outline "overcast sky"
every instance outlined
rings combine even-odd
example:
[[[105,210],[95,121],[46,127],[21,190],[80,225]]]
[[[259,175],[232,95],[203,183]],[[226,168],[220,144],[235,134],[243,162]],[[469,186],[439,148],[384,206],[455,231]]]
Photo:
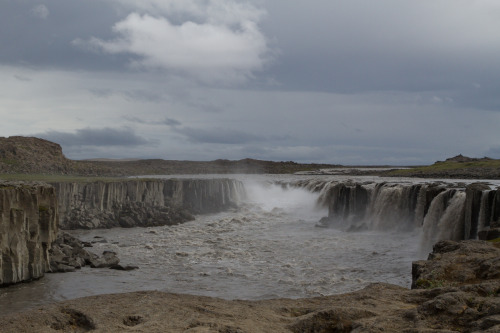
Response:
[[[253,158],[278,161],[319,162],[357,165],[384,164],[402,165],[427,164],[459,154],[470,156],[500,158],[500,0],[102,0],[0,0],[0,136],[36,136],[60,143],[67,158],[149,158],[201,160]]]

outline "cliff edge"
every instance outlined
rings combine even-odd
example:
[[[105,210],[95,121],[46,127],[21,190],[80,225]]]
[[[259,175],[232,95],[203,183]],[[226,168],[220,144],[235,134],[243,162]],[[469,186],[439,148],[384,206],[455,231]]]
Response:
[[[0,286],[40,278],[49,270],[49,250],[52,243],[56,238],[58,229],[58,210],[56,193],[54,188],[48,185],[31,183],[0,182]]]

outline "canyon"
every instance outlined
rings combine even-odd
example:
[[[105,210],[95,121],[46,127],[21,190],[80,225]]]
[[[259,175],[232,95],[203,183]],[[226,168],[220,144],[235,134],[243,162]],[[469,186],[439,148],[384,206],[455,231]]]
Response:
[[[349,233],[365,230],[405,230],[420,229],[430,249],[436,243],[430,256],[413,264],[412,289],[381,283],[372,284],[361,290],[346,294],[311,298],[250,301],[235,301],[151,291],[95,296],[42,306],[35,310],[0,317],[5,332],[24,331],[45,332],[75,329],[81,331],[115,331],[132,330],[140,332],[170,331],[245,332],[376,332],[382,330],[390,332],[442,332],[447,331],[494,332],[498,329],[500,278],[498,238],[500,209],[499,184],[489,182],[391,181],[384,179],[340,179],[336,177],[301,177],[265,181],[262,187],[281,187],[285,192],[297,189],[316,194],[318,206],[326,208],[327,215],[317,223],[317,227],[342,229]],[[242,180],[221,178],[192,179],[188,178],[164,179],[125,179],[109,181],[34,183],[4,182],[0,185],[2,246],[2,283],[7,284],[41,278],[49,269],[48,253],[59,229],[85,229],[141,226],[156,234],[153,226],[178,224],[192,219],[195,214],[213,213],[235,208],[244,204],[251,184]],[[193,254],[177,250],[173,257],[196,259]],[[233,224],[250,223],[250,216],[226,221]],[[172,313],[167,323],[163,318],[166,312]],[[271,210],[269,214],[278,214],[279,210]],[[473,240],[478,237],[490,242]],[[237,253],[228,250],[232,258]]]
[[[50,268],[49,250],[56,239],[59,229],[85,229],[119,227],[144,227],[176,224],[195,219],[193,214],[201,214],[212,213],[234,207],[244,193],[241,182],[225,179],[172,179],[168,180],[130,180],[103,182],[85,182],[73,183],[67,182],[47,184],[42,183],[0,182],[0,251],[0,286],[41,278]]]

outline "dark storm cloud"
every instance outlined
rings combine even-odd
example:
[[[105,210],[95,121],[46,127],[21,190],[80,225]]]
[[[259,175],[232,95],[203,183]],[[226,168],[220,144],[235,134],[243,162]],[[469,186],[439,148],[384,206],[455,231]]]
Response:
[[[38,137],[61,144],[63,146],[136,146],[153,144],[153,142],[137,135],[129,128],[116,129],[114,128],[102,128],[100,129],[87,128],[83,129],[79,129],[74,133],[55,131],[48,131],[44,133],[36,134],[33,136]]]
[[[264,22],[264,31],[274,38],[281,51],[279,59],[267,74],[272,75],[280,84],[281,89],[353,93],[376,91],[395,91],[416,92],[437,90],[446,91],[454,95],[457,106],[474,106],[491,109],[498,108],[498,95],[492,91],[480,93],[469,91],[473,82],[487,81],[490,88],[500,87],[500,64],[497,59],[500,52],[500,35],[498,31],[498,5],[487,1],[470,2],[445,0],[439,1],[334,1],[318,0],[313,7],[309,3],[293,1],[285,12],[280,2],[270,2],[266,5],[271,19]]]

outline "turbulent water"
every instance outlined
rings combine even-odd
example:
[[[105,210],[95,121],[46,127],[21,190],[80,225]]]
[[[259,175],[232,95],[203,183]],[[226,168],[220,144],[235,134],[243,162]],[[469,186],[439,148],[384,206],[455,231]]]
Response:
[[[49,274],[39,281],[0,289],[0,304],[3,312],[13,312],[46,303],[91,295],[142,290],[154,290],[212,296],[228,299],[263,299],[281,297],[296,298],[335,294],[355,290],[373,282],[385,282],[409,287],[411,282],[411,262],[427,255],[421,251],[422,227],[399,232],[388,228],[371,231],[346,232],[339,229],[318,227],[318,221],[329,213],[327,208],[318,206],[319,193],[300,188],[278,186],[265,181],[278,179],[274,177],[244,178],[246,196],[236,209],[218,214],[197,216],[196,220],[182,225],[146,228],[73,231],[72,234],[85,241],[94,242],[93,251],[99,254],[106,250],[116,251],[123,265],[137,265],[139,269],[127,272],[114,270],[85,268],[73,273]],[[464,198],[456,197],[457,203]]]

